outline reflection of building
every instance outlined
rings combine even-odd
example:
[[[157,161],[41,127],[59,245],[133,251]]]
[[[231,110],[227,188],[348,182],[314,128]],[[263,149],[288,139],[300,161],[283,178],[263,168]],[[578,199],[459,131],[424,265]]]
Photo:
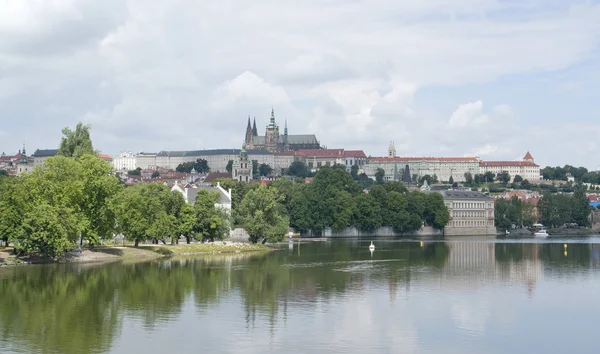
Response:
[[[484,283],[524,283],[530,293],[538,280],[543,277],[543,266],[538,255],[538,244],[509,244],[510,248],[509,253],[513,254],[517,251],[514,247],[518,247],[523,256],[518,260],[501,260],[496,257],[497,247],[502,247],[502,244],[497,244],[492,240],[475,242],[456,240],[447,242],[450,251],[446,265],[443,271],[445,280],[457,285],[471,285]]]
[[[450,214],[450,219],[444,230],[444,235],[496,235],[497,231],[494,225],[494,200],[490,197],[480,192],[468,191],[454,191],[450,190],[440,192],[444,197],[444,202]]]

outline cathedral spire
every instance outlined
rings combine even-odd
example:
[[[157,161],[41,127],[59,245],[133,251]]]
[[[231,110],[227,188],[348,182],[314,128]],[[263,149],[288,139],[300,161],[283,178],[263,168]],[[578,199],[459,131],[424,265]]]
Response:
[[[251,145],[253,140],[253,132],[251,124],[250,116],[248,116],[248,120],[247,125],[245,136],[245,144],[247,145]]]
[[[288,131],[287,118],[285,120],[284,133],[285,137],[286,136],[288,135]]]
[[[26,155],[26,151],[25,142],[23,142],[23,146],[22,153],[24,155]]]
[[[252,130],[253,136],[258,136],[257,128],[256,123],[256,117],[254,117],[253,127]]]

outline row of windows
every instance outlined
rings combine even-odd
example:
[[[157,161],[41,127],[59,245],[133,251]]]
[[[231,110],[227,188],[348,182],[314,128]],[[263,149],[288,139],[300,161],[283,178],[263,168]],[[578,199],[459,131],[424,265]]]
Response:
[[[485,212],[483,211],[453,211],[452,213],[452,217],[485,217]]]
[[[459,220],[457,221],[452,221],[451,224],[454,227],[481,227],[486,226],[486,221],[480,220],[469,220],[461,221],[463,220]],[[493,222],[491,221],[487,221],[487,226],[493,226]]]
[[[481,208],[485,208],[485,202],[454,202],[453,204],[453,208],[456,209],[470,209]],[[492,208],[491,204],[487,207]]]

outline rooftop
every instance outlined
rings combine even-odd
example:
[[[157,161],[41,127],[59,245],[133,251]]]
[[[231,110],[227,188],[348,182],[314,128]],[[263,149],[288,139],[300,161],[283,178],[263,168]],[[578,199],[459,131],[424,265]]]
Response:
[[[538,167],[538,165],[532,162],[528,161],[481,161],[479,166],[486,167],[494,167],[511,166],[525,167],[524,166]]]
[[[491,200],[492,198],[480,192],[472,191],[463,191],[447,190],[442,192],[443,197],[449,199],[474,200]]]
[[[412,161],[416,162],[423,161],[434,161],[445,162],[478,162],[479,160],[475,157],[372,157],[368,160],[371,162],[405,162]]]

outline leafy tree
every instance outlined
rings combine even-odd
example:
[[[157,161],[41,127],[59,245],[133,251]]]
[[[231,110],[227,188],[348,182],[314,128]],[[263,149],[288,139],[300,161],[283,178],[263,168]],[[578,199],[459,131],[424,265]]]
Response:
[[[358,176],[359,166],[356,164],[355,164],[351,166],[350,173],[352,177],[354,180],[358,180]]]
[[[508,183],[510,180],[510,175],[507,171],[503,171],[503,172],[497,174],[496,179],[501,182],[506,183]]]
[[[139,168],[137,168],[133,170],[128,171],[128,175],[135,175],[139,176],[141,175],[141,171],[142,169],[138,167]]]
[[[194,229],[196,236],[203,242],[208,241],[213,242],[215,239],[222,240],[228,235],[229,227],[228,217],[225,211],[219,208],[215,207],[215,205],[219,200],[219,193],[215,192],[210,192],[205,190],[201,190],[197,194],[194,207],[196,218],[196,225]]]
[[[335,216],[331,225],[332,231],[337,232],[341,231],[350,225],[351,225],[354,216],[358,213],[358,209],[352,194],[346,191],[338,191],[335,196],[334,201],[334,214]]]
[[[151,178],[154,178],[152,179],[159,177],[160,175],[161,174],[157,171],[154,171],[151,176]]]
[[[196,215],[194,207],[190,204],[186,203],[182,208],[180,212],[179,221],[179,233],[186,239],[186,243],[190,244],[191,240],[195,238],[195,231],[197,222]]]
[[[589,218],[592,208],[589,204],[587,197],[585,193],[585,189],[582,184],[578,184],[571,198],[572,205],[571,210],[572,222],[576,223],[581,226],[589,226],[590,222]]]
[[[292,176],[301,177],[307,177],[310,175],[310,171],[305,163],[301,161],[293,161],[288,169],[288,175]]]
[[[0,177],[7,176],[8,176],[8,172],[6,170],[2,169],[0,169]]]
[[[257,160],[252,160],[252,178],[255,179],[259,179],[259,172],[258,167],[259,165]]]
[[[15,241],[20,235],[24,212],[26,211],[27,199],[27,194],[22,182],[23,178],[0,178],[0,216],[0,240],[4,241],[6,246],[11,242]]]
[[[515,175],[513,181],[513,182],[518,183],[522,182],[523,180],[523,178],[519,175]]]
[[[489,183],[494,181],[496,177],[491,171],[487,171],[487,172],[483,174],[481,179],[480,182],[481,183]]]
[[[360,194],[355,197],[356,205],[356,209],[354,215],[353,225],[357,227],[359,230],[366,231],[373,231],[382,226],[381,208],[375,199],[369,194]]]
[[[259,173],[261,176],[265,176],[270,175],[273,171],[273,169],[268,164],[262,163],[264,164],[260,164],[260,165],[258,168]]]
[[[289,219],[281,202],[282,196],[278,194],[276,190],[262,186],[254,190],[249,191],[240,204],[238,212],[241,220],[241,223],[248,234],[252,243],[256,243],[261,239],[273,243],[281,241],[287,232],[289,224]]]
[[[230,173],[232,173],[233,161],[234,160],[229,160],[226,166],[226,171]]]
[[[451,175],[449,179],[449,184],[452,184],[450,185],[454,184],[454,179]]]
[[[465,180],[465,184],[469,185],[473,185],[473,181],[474,182],[472,174],[470,172],[466,172],[464,175]]]
[[[530,182],[526,179],[521,182],[521,188],[525,189],[529,189],[528,190],[532,188],[532,186]]]
[[[91,125],[84,125],[80,121],[73,132],[68,126],[62,129],[63,136],[58,151],[58,155],[68,157],[78,158],[86,154],[95,155],[96,153],[94,150],[90,136]]]
[[[376,184],[377,183],[381,184],[385,182],[384,181],[385,172],[383,169],[379,168],[377,168],[375,175]]]
[[[425,196],[424,210],[423,214],[425,223],[432,226],[437,229],[442,229],[448,224],[449,220],[449,212],[447,208],[444,203],[443,196],[438,193],[430,193]]]
[[[192,162],[186,162],[179,164],[176,168],[176,172],[185,173],[189,173],[194,169],[196,172],[201,173],[206,173],[210,171],[210,169],[206,160],[202,159],[197,159],[196,161]]]
[[[358,183],[361,187],[363,189],[369,188],[372,184],[373,186],[373,180],[366,175],[365,173],[362,173],[358,175],[357,181]]]

